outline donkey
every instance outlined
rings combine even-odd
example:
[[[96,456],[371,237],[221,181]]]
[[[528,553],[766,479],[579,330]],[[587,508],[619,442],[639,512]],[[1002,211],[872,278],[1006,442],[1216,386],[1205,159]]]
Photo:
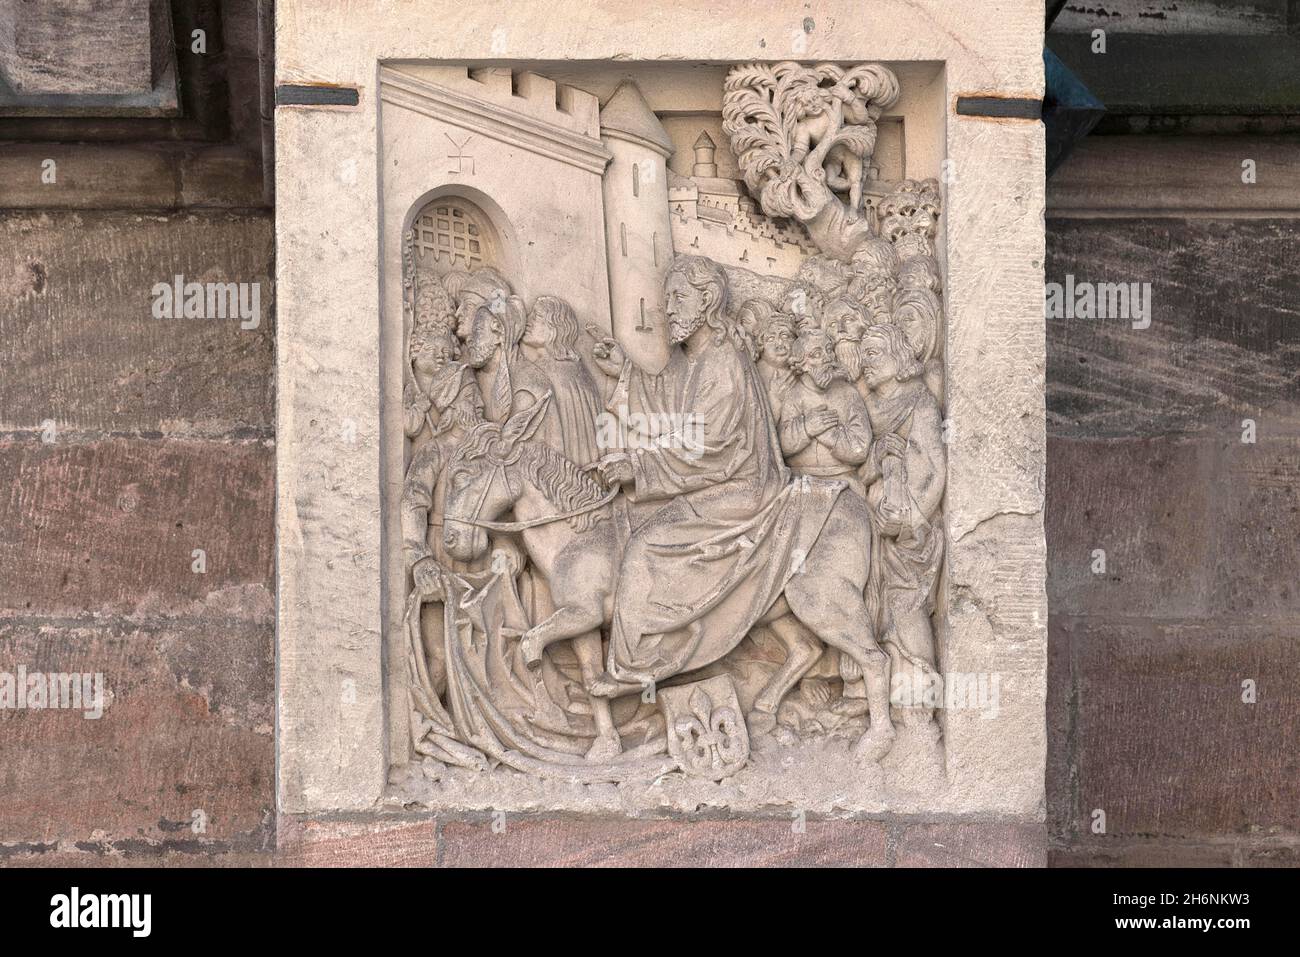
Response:
[[[585,471],[550,446],[530,441],[544,418],[550,395],[500,424],[482,422],[469,433],[450,460],[444,520],[444,544],[451,557],[467,562],[488,550],[487,530],[519,532],[530,559],[549,583],[557,609],[522,635],[520,652],[529,668],[540,667],[543,650],[553,642],[572,638],[600,735],[590,757],[605,756],[620,743],[609,712],[609,699],[642,690],[638,685],[617,682],[602,669],[600,630],[612,621],[619,553],[623,545],[612,510],[614,496]],[[761,691],[748,718],[752,734],[762,734],[775,728],[775,712],[785,694],[815,665],[826,643],[857,661],[866,679],[871,726],[854,748],[860,763],[876,762],[891,748],[895,732],[889,716],[889,659],[873,640],[871,619],[862,597],[867,582],[870,557],[869,518],[865,501],[854,494],[840,494],[804,564],[759,623],[769,625],[788,650],[786,660]],[[494,521],[511,509],[517,522]],[[817,637],[812,640],[799,623]]]
[[[483,555],[488,550],[488,529],[519,534],[531,562],[549,584],[556,610],[521,636],[521,653],[529,669],[540,668],[542,649],[557,640],[572,639],[585,687],[590,691],[603,670],[600,628],[612,598],[617,536],[612,507],[613,498],[585,472],[549,444],[531,441],[543,422],[552,397],[550,392],[532,406],[509,417],[503,426],[486,420],[471,429],[454,453],[448,465],[442,543],[450,556]],[[597,736],[586,757],[592,761],[608,760],[621,753],[621,741],[612,717],[609,698],[590,695]],[[512,509],[517,522],[505,523],[493,521]]]

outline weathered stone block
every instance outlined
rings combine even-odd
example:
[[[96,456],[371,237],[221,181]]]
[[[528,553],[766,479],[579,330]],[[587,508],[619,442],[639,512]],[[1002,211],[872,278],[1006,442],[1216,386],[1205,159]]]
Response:
[[[1053,219],[1048,230],[1047,282],[1066,286],[1072,276],[1075,283],[1144,284],[1149,288],[1149,317],[1113,316],[1106,318],[1048,318],[1048,416],[1053,436],[1149,436],[1213,429],[1224,435],[1239,435],[1241,419],[1250,415],[1275,434],[1295,434],[1300,420],[1300,331],[1291,317],[1300,286],[1292,264],[1300,253],[1300,232],[1294,219],[1133,219]],[[1140,169],[1180,166],[1179,160],[1144,157]],[[1115,187],[1117,174],[1106,174],[1107,189]],[[1134,170],[1131,178],[1138,183],[1146,178]],[[1249,155],[1236,146],[1233,157]]]
[[[1071,831],[1082,844],[1103,843],[1117,837],[1155,835],[1170,838],[1204,835],[1294,833],[1300,825],[1300,775],[1293,747],[1300,713],[1300,673],[1296,633],[1292,626],[1212,620],[1182,623],[1057,618],[1060,636],[1069,643],[1075,671],[1078,782]],[[1105,812],[1105,835],[1093,833],[1095,811]]]
[[[9,360],[0,382],[0,431],[20,429],[68,431],[99,430],[133,433],[266,436],[273,421],[274,303],[270,278],[273,244],[270,216],[220,213],[163,216],[97,212],[11,212],[0,216],[0,324]],[[257,325],[238,316],[204,318],[156,318],[157,285],[173,287],[178,274],[188,283],[243,283],[244,302],[251,306],[257,285]],[[205,284],[202,309],[207,313],[207,288]]]
[[[23,94],[63,94],[138,93],[151,91],[156,74],[155,53],[165,49],[154,41],[151,9],[159,0],[43,0],[39,3],[8,0],[0,4],[0,31],[6,39],[0,42],[0,76],[16,91]]]
[[[154,855],[167,843],[195,855],[219,850],[251,852],[268,843],[273,823],[273,634],[268,622],[246,622],[214,611],[201,621],[44,623],[29,619],[0,619],[0,682],[24,669],[29,680],[52,673],[98,676],[90,686],[101,689],[102,713],[95,719],[95,700],[82,700],[82,708],[35,708],[32,696],[23,708],[0,709],[0,841],[7,845],[52,844],[93,854]]]
[[[262,442],[241,443],[112,439],[83,443],[60,437],[50,444],[32,436],[0,441],[0,524],[5,545],[0,554],[0,618],[108,614],[184,616],[214,612],[254,622],[267,622],[271,614],[273,543],[269,530],[273,508],[272,449]]]
[[[439,823],[436,819],[412,820],[303,820],[287,814],[278,818],[276,833],[277,844],[275,859],[277,866],[302,867],[432,867],[439,864]]]
[[[897,867],[1046,867],[1045,836],[1041,825],[1007,825],[987,823],[944,823],[940,824],[912,824],[905,826],[897,851]]]
[[[698,820],[528,819],[507,818],[504,832],[495,833],[491,819],[473,822],[455,821],[443,824],[440,863],[445,866],[494,867],[572,867],[595,866],[636,867],[789,867],[793,866],[884,867],[887,861],[887,826],[880,822],[806,821],[803,833],[796,832],[790,820]]]
[[[1225,868],[1233,866],[1237,859],[1232,846],[1227,844],[1193,843],[1177,843],[1166,839],[1142,842],[1051,848],[1048,853],[1049,867],[1078,868]]]
[[[1212,483],[1214,448],[1206,442],[1171,438],[1054,439],[1049,442],[1047,527],[1049,584],[1054,613],[1075,614],[1170,616],[1180,618],[1210,614],[1210,579],[1217,560],[1212,546],[1218,521],[1217,491]]]
[[[1210,605],[1216,617],[1241,616],[1245,621],[1274,616],[1290,623],[1300,619],[1300,438],[1270,435],[1274,422],[1266,416],[1260,416],[1255,443],[1242,443],[1239,430],[1214,443],[1215,470],[1209,482],[1215,491],[1211,506],[1216,525],[1211,554]]]

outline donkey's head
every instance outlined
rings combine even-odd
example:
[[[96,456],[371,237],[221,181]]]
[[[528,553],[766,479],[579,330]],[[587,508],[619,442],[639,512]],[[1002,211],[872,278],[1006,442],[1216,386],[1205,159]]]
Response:
[[[468,433],[455,451],[447,468],[444,507],[443,543],[448,555],[459,561],[470,561],[484,554],[489,546],[486,530],[474,523],[482,521],[493,521],[513,506],[522,489],[517,467],[526,445],[544,420],[551,398],[549,391],[541,400],[528,408],[509,417],[503,426],[488,421],[478,424]]]

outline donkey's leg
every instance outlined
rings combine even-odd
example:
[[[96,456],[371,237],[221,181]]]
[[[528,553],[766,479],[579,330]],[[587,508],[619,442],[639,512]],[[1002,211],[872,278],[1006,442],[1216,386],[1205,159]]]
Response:
[[[871,726],[854,747],[858,762],[865,765],[879,761],[892,747],[895,732],[890,715],[889,658],[875,641],[869,614],[862,597],[861,586],[846,578],[835,576],[824,577],[807,574],[798,577],[787,586],[786,597],[795,613],[815,634],[829,645],[848,655],[859,664],[865,679]]]
[[[773,730],[776,724],[776,714],[783,699],[790,690],[818,661],[823,651],[823,644],[791,614],[773,621],[768,625],[786,648],[786,659],[757,696],[749,718],[750,734],[760,735]]]
[[[573,647],[580,666],[584,686],[588,691],[597,733],[596,739],[586,754],[587,759],[593,761],[607,760],[617,757],[622,751],[621,740],[612,718],[610,698],[595,696],[590,690],[598,677],[603,673],[602,660],[602,643],[598,629],[574,639]]]
[[[568,604],[560,607],[552,614],[524,633],[520,643],[521,654],[527,667],[535,670],[541,667],[542,655],[546,647],[557,641],[567,639],[599,628],[603,621],[599,601],[582,605]]]

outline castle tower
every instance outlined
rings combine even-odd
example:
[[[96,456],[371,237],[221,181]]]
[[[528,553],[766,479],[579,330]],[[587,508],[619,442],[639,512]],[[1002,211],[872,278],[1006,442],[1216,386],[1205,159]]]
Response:
[[[673,256],[668,191],[667,159],[673,154],[672,142],[634,82],[623,82],[600,112],[600,138],[613,157],[604,174],[603,193],[611,310],[613,332],[631,361],[650,372],[660,372],[668,358],[668,339],[663,304],[663,281]]]
[[[718,174],[718,168],[716,162],[716,145],[706,131],[701,131],[700,135],[693,144],[694,160],[692,176],[703,178],[716,178]]]

